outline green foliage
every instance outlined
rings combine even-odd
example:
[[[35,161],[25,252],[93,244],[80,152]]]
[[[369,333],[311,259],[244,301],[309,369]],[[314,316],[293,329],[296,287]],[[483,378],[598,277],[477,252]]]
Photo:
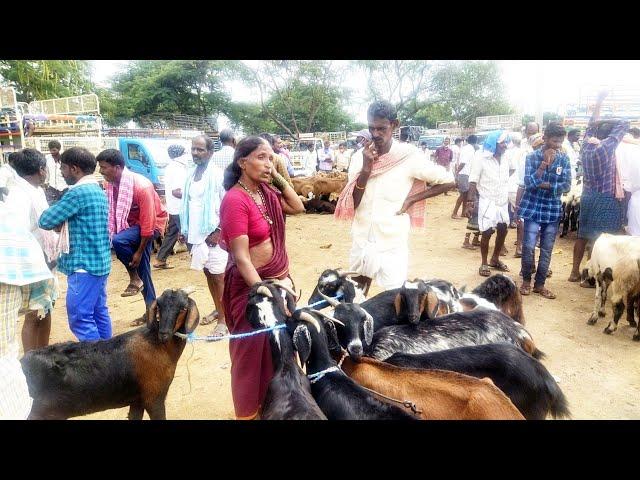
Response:
[[[264,132],[274,132],[279,130],[278,125],[272,120],[263,116],[262,109],[258,104],[235,102],[228,105],[224,113],[229,119],[232,127],[235,129],[241,128],[247,134],[258,134]]]
[[[451,62],[440,68],[434,75],[432,81],[432,91],[451,108],[453,119],[457,121],[464,127],[474,126],[476,117],[512,113],[513,109],[505,99],[504,89],[497,64],[493,62],[475,61],[466,61],[464,62]]]
[[[435,103],[424,103],[419,105],[418,109],[414,115],[404,120],[404,123],[408,125],[419,125],[428,128],[436,128],[438,122],[453,121],[452,110],[446,102],[437,102]]]
[[[0,60],[0,76],[4,79],[5,83],[15,88],[18,101],[30,102],[36,100],[40,100],[85,94],[93,92],[93,86],[89,79],[89,66],[87,61],[73,60]]]

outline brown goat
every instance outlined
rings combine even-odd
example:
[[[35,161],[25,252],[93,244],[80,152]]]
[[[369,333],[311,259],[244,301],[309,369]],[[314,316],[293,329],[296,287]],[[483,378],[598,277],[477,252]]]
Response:
[[[425,420],[524,420],[523,416],[505,394],[493,384],[489,378],[480,379],[458,373],[440,370],[426,370],[398,367],[363,356],[360,362],[355,362],[347,356],[342,363],[342,370],[360,385],[397,400],[413,402],[420,411],[420,417]]]

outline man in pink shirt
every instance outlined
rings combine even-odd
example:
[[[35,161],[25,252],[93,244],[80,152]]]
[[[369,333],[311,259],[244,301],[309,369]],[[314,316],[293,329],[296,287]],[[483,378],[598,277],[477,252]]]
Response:
[[[121,296],[133,296],[142,291],[147,308],[157,298],[151,277],[150,258],[154,238],[163,233],[169,216],[153,186],[148,179],[125,168],[124,158],[120,150],[108,149],[101,152],[96,158],[100,166],[100,172],[107,182],[106,191],[109,204],[109,233],[116,255],[128,271],[131,281]]]

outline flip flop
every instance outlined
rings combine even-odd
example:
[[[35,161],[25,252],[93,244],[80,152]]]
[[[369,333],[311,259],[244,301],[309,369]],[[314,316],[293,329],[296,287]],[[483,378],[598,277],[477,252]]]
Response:
[[[121,295],[121,297],[127,297],[134,296],[141,292],[143,290],[144,286],[144,285],[137,286],[133,284],[129,284]]]
[[[519,290],[521,295],[526,296],[531,294],[531,285],[523,285],[525,284],[521,285]]]
[[[165,262],[166,263],[154,264],[153,266],[154,268],[159,269],[172,269],[176,267],[170,265]]]
[[[144,315],[142,316],[137,318],[132,321],[129,325],[133,327],[138,326],[144,325],[146,322],[146,315]]]
[[[462,248],[472,250],[476,250],[479,248],[470,244],[464,244],[463,243]]]
[[[218,311],[214,311],[202,318],[200,322],[200,325],[209,325],[217,321],[218,315]]]
[[[479,269],[479,275],[484,277],[488,277],[491,275],[491,271],[490,270],[489,265],[483,264]]]
[[[494,264],[490,263],[489,266],[490,267],[498,270],[504,272],[509,272],[510,270],[508,266],[504,263],[502,261],[498,261],[497,264]]]

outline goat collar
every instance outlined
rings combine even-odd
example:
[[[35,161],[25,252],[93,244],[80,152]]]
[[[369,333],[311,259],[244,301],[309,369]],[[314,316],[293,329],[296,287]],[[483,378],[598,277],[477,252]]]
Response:
[[[339,361],[337,366],[341,369],[342,364],[346,358],[349,354],[347,350],[343,350],[343,354]]]
[[[311,384],[315,383],[318,381],[327,374],[332,372],[339,371],[341,372],[341,369],[337,366],[333,366],[319,372],[312,374],[307,375],[309,379]]]

